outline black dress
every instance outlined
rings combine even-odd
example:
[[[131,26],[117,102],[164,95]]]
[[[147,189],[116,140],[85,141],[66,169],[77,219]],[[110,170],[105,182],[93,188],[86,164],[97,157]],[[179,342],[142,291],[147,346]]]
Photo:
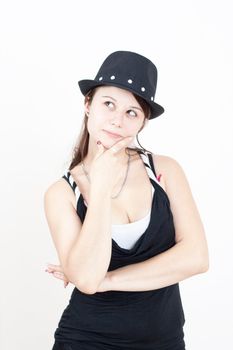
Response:
[[[185,350],[185,345],[183,328],[185,320],[178,282],[172,285],[158,289],[146,291],[116,291],[98,292],[94,294],[86,294],[74,287],[68,304],[63,312],[57,328],[54,334],[55,341],[52,350],[133,350]],[[153,194],[150,221],[146,230],[139,238],[130,250],[119,246],[116,241],[112,239],[112,254],[108,272],[123,266],[144,261],[167,250],[175,245],[175,229],[168,196],[157,180],[151,153],[138,151],[145,166],[152,185],[155,190]],[[87,209],[84,199],[69,171],[63,177],[71,186],[77,196],[77,213],[83,223]]]

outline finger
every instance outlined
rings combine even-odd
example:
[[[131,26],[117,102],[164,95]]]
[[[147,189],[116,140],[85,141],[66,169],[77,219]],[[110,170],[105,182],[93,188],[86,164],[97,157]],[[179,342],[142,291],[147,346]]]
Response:
[[[53,272],[52,275],[56,278],[63,280],[66,285],[67,283],[68,285],[69,281],[65,275],[61,273],[57,272]]]
[[[124,147],[130,143],[133,139],[133,138],[134,137],[131,136],[127,137],[121,140],[116,143],[111,147],[107,150],[110,151],[115,154],[118,152]]]
[[[66,288],[68,286],[69,282],[64,276],[58,275],[54,273],[54,275],[53,273],[54,277],[64,281],[64,288]]]
[[[49,263],[45,264],[48,266],[46,267],[57,268],[58,268],[62,266],[58,264],[54,264]]]
[[[59,272],[54,272],[53,275],[55,277],[62,280],[66,281],[66,279],[64,275],[65,274],[57,273]]]
[[[102,144],[101,141],[98,140],[97,143],[97,151],[95,155],[94,159],[98,158],[104,151],[105,153],[105,148]]]
[[[63,271],[61,266],[59,265],[51,264],[47,264],[47,269],[50,271],[57,271],[62,272]]]
[[[68,281],[66,282],[64,282],[64,288],[66,288],[69,283]]]
[[[57,276],[63,276],[64,278],[65,275],[63,273],[56,271],[52,273]]]
[[[69,281],[66,275],[62,273],[56,272],[53,273],[54,276],[59,278],[59,277],[63,279],[65,282],[69,282]]]

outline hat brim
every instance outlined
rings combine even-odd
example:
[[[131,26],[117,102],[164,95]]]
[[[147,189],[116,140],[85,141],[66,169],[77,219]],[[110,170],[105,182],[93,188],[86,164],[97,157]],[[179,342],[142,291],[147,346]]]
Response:
[[[132,87],[128,88],[121,84],[114,82],[109,83],[105,82],[99,82],[94,80],[84,79],[77,82],[81,91],[84,96],[87,94],[90,89],[100,86],[105,86],[103,85],[111,86],[115,86],[129,91],[132,92],[141,97],[150,105],[151,109],[151,114],[149,119],[153,119],[159,116],[164,113],[165,110],[162,106],[155,102],[147,99],[141,94],[134,90]]]

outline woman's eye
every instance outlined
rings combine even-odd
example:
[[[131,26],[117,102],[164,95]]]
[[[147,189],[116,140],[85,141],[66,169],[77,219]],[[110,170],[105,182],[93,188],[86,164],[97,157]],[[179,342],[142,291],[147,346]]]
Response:
[[[109,103],[113,105],[114,104],[110,101],[106,101],[105,104],[108,104]]]
[[[133,117],[137,117],[137,113],[135,111],[131,110],[127,111],[131,113],[128,114]],[[113,104],[111,105],[114,106],[114,103],[111,101],[107,101],[106,100],[105,105],[109,106],[109,104]]]
[[[135,116],[136,118],[137,114],[132,110],[128,110],[133,113],[130,113],[130,116]]]

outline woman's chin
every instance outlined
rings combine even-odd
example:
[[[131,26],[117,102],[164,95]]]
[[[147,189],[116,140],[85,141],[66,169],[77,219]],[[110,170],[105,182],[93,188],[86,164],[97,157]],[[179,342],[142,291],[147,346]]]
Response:
[[[113,141],[115,140],[111,141],[112,140],[108,141],[104,140],[100,140],[104,148],[107,149],[111,148],[117,141]]]

